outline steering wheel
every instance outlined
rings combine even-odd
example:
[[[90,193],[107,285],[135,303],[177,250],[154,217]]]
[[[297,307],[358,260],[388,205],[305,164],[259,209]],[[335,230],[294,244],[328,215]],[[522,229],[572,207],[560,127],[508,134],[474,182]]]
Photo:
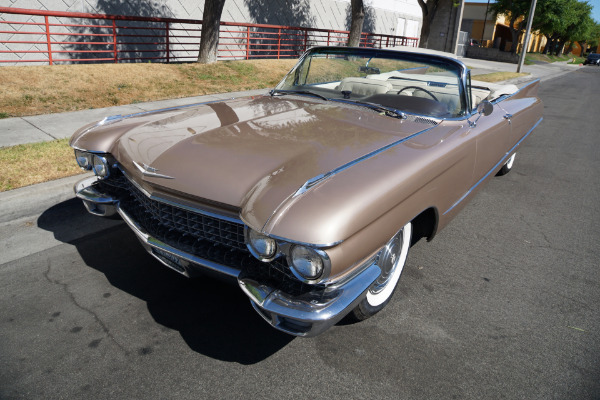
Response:
[[[397,92],[398,96],[399,95],[405,90],[410,89],[419,90],[426,93],[428,95],[434,100],[437,101],[439,101],[434,94],[429,91],[428,90],[418,86],[407,86]]]

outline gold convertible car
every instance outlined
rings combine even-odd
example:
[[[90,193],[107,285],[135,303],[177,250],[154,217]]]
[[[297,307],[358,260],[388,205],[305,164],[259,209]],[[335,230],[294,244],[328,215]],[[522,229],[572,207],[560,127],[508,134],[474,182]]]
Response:
[[[149,253],[168,267],[189,278],[210,273],[234,279],[249,298],[256,311],[273,327],[296,336],[315,336],[346,317],[361,320],[376,314],[389,302],[399,282],[411,245],[423,237],[429,240],[452,219],[488,180],[511,171],[518,147],[541,121],[543,105],[537,96],[538,80],[520,87],[472,81],[468,67],[454,58],[417,52],[341,47],[319,47],[308,50],[279,84],[265,95],[183,106],[108,118],[77,130],[70,142],[79,166],[96,174],[75,185],[75,192],[93,215],[104,216],[121,215]]]

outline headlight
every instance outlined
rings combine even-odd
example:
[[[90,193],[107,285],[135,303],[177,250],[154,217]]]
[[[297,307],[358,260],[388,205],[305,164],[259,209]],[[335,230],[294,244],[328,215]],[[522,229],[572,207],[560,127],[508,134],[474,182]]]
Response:
[[[92,168],[95,174],[99,177],[104,178],[108,177],[110,173],[109,169],[109,165],[107,159],[104,157],[97,155],[93,155],[92,160]]]
[[[94,156],[90,153],[79,150],[75,150],[75,154],[76,160],[78,164],[82,169],[87,170],[91,170],[92,168],[92,156]]]
[[[323,274],[324,264],[322,257],[313,249],[299,245],[294,245],[289,255],[290,266],[293,273],[300,279],[304,281],[313,281],[317,279]]]
[[[259,260],[267,262],[273,260],[277,254],[277,244],[274,239],[252,229],[247,227],[245,230],[245,236],[246,244],[250,252]]]

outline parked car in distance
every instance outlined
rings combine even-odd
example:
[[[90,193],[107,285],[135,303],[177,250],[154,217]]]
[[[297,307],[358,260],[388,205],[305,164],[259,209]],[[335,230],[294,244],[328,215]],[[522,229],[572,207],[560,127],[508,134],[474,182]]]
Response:
[[[542,119],[543,104],[537,96],[539,80],[520,87],[472,81],[468,68],[455,58],[418,52],[357,48],[319,47],[308,50],[278,85],[267,94],[111,117],[81,128],[70,138],[77,162],[84,170],[93,170],[96,176],[84,179],[74,187],[90,213],[100,216],[120,215],[137,236],[144,248],[164,265],[189,278],[209,273],[234,279],[249,298],[254,309],[273,327],[296,336],[315,336],[347,316],[358,321],[375,315],[390,301],[404,269],[410,246],[423,237],[430,240],[454,217],[488,180],[511,171],[517,149]]]
[[[600,66],[600,54],[598,53],[589,53],[587,57],[583,64],[585,65],[589,64],[593,65]]]

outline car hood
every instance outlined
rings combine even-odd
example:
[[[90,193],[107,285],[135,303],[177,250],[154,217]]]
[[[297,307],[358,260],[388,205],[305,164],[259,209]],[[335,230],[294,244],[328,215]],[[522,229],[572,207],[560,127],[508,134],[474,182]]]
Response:
[[[72,145],[90,150],[95,137],[115,137],[114,144],[105,150],[112,153],[133,178],[148,188],[208,201],[238,208],[242,219],[255,229],[262,229],[278,207],[310,179],[347,164],[402,138],[431,127],[430,125],[380,115],[367,108],[292,96],[280,97],[260,96],[155,112],[126,118],[104,128],[97,128],[73,140]],[[144,167],[156,175],[141,172]]]

